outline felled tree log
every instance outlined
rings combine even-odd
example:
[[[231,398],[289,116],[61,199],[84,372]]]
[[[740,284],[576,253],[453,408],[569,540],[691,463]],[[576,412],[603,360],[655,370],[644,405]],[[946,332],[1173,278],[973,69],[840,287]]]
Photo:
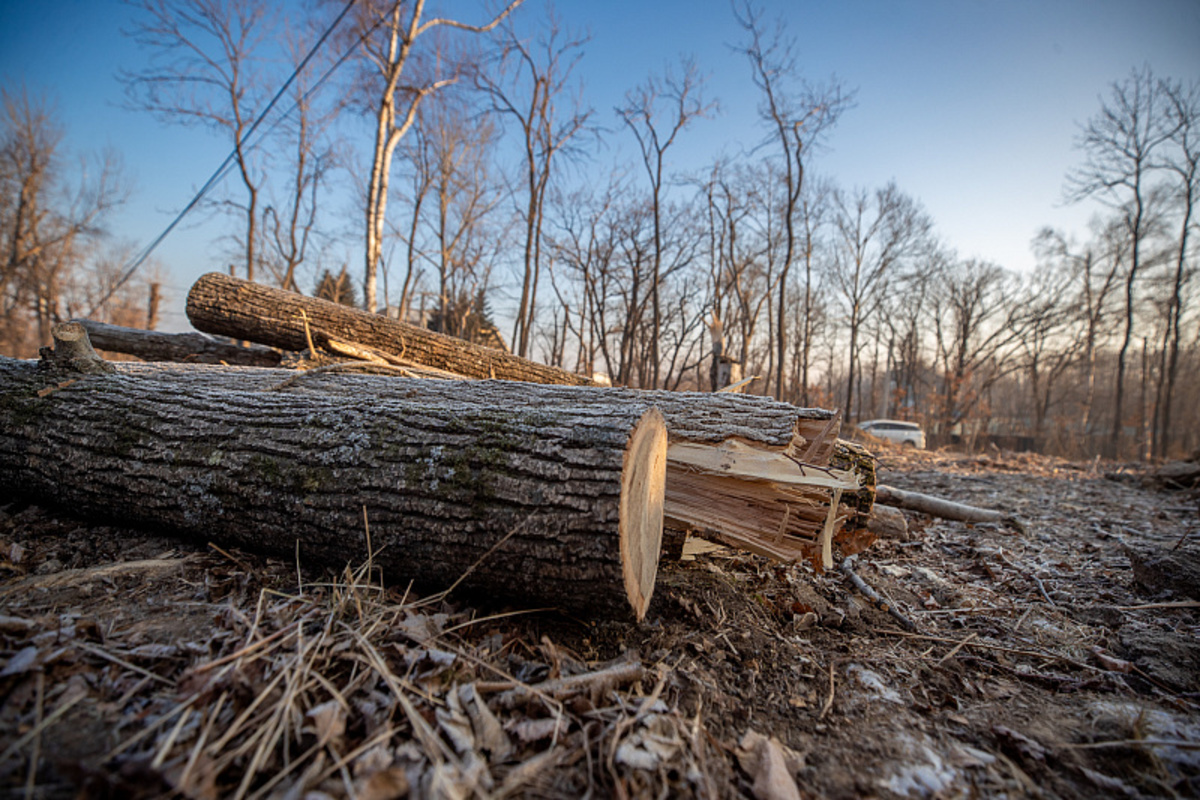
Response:
[[[280,371],[121,364],[118,369],[139,373],[169,371],[177,382],[213,381],[205,372],[219,371],[222,384],[245,391],[273,390],[344,397],[397,396],[446,407],[483,404],[516,408],[570,407],[581,412],[623,404],[658,407],[666,422],[669,439],[665,510],[670,526],[691,530],[784,562],[817,555],[828,569],[834,565],[835,538],[845,531],[863,529],[869,514],[874,483],[874,461],[866,451],[836,440],[839,416],[823,409],[803,409],[758,396],[542,385],[502,381],[451,381],[396,379],[396,369],[381,369],[381,376],[312,371],[298,374]],[[855,537],[840,544],[843,556],[862,550],[871,540]]]
[[[281,363],[282,355],[278,350],[260,346],[244,346],[219,341],[200,333],[168,333],[123,327],[89,320],[74,320],[85,328],[94,347],[105,351],[131,355],[150,362],[165,361],[245,366],[278,367]]]
[[[465,585],[525,605],[557,605],[592,614],[618,612],[641,619],[652,595],[661,543],[666,436],[661,414],[643,404],[594,405],[586,409],[430,402],[396,392],[388,396],[232,389],[220,376],[238,370],[209,369],[211,379],[174,380],[168,371],[156,377],[122,370],[109,374],[84,374],[0,357],[0,495],[68,506],[76,512],[173,530],[185,535],[272,553],[311,564],[363,563],[368,557],[363,515],[369,520],[371,557],[390,580],[413,580],[433,588],[446,588],[466,574]]]
[[[307,350],[309,335],[317,347],[327,347],[329,341],[365,346],[418,365],[445,370],[465,378],[514,380],[548,384],[591,385],[591,378],[544,365],[500,351],[347,306],[237,279],[217,272],[202,276],[190,289],[186,309],[190,321],[198,330],[293,351]]]

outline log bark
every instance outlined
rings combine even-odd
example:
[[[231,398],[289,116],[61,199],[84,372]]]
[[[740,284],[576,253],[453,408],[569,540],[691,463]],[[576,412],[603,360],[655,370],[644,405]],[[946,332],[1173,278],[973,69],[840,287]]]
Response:
[[[784,561],[819,556],[818,566],[833,568],[838,548],[844,556],[868,546],[869,539],[838,537],[865,525],[873,498],[874,462],[867,452],[837,440],[838,414],[822,409],[803,409],[758,396],[542,385],[504,381],[452,381],[407,379],[388,368],[385,375],[354,375],[314,370],[310,373],[169,365],[120,364],[117,368],[129,374],[170,374],[180,384],[218,381],[234,390],[258,392],[272,390],[350,398],[405,398],[443,407],[484,406],[520,408],[570,408],[581,412],[623,405],[658,408],[664,416],[670,442],[667,457],[665,514],[673,527],[693,530],[731,545]]]
[[[243,339],[286,350],[301,351],[309,347],[306,329],[317,347],[326,347],[328,340],[363,345],[422,366],[432,367],[474,379],[491,378],[549,384],[592,385],[591,378],[544,365],[503,352],[347,306],[237,279],[220,273],[202,275],[189,292],[186,309],[190,321],[199,331]]]
[[[278,350],[260,346],[243,346],[232,343],[221,342],[201,333],[168,333],[123,327],[89,320],[74,320],[85,328],[94,347],[104,351],[136,356],[144,361],[157,362],[161,361],[267,367],[279,367],[283,356]]]
[[[805,463],[827,464],[837,444],[837,414],[823,409],[803,409],[762,396],[532,384],[515,381],[426,380],[406,378],[401,370],[381,369],[379,374],[350,374],[339,369],[302,372],[283,369],[234,369],[208,365],[199,366],[164,363],[149,364],[130,362],[111,365],[129,376],[170,380],[180,386],[221,384],[233,390],[259,392],[268,390],[349,398],[372,396],[406,399],[421,398],[430,404],[507,405],[518,408],[563,406],[583,410],[625,405],[656,406],[665,417],[672,442],[700,442],[716,444],[732,440],[758,449],[784,452]]]
[[[0,495],[68,506],[78,511],[275,554],[328,565],[364,562],[368,556],[363,517],[370,519],[371,559],[391,579],[444,589],[469,572],[464,585],[526,605],[557,605],[588,614],[619,613],[641,619],[652,595],[661,538],[666,436],[661,414],[645,404],[594,405],[582,410],[561,406],[431,402],[396,391],[384,396],[232,388],[222,376],[242,371],[196,367],[188,380],[177,379],[179,372],[131,363],[110,374],[84,374],[63,381],[64,371],[0,357]]]

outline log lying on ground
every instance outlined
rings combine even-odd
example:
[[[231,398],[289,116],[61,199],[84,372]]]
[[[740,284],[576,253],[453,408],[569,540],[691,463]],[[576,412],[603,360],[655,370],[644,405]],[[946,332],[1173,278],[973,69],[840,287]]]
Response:
[[[282,391],[352,398],[397,396],[443,407],[486,405],[519,409],[568,408],[583,410],[624,404],[657,407],[664,415],[670,440],[666,489],[666,515],[671,527],[695,530],[735,546],[783,561],[819,556],[826,569],[834,565],[835,540],[841,533],[865,527],[874,487],[873,459],[864,451],[836,440],[839,418],[833,411],[800,408],[759,396],[543,385],[501,381],[396,380],[396,370],[389,369],[381,376],[323,372],[291,373],[274,370],[222,370],[211,368],[130,364],[118,368],[130,373],[169,373],[180,383],[215,381],[243,391]],[[843,556],[858,552],[870,543],[855,537],[841,545]]]
[[[327,348],[330,341],[372,348],[413,364],[445,370],[467,378],[482,379],[491,378],[551,384],[592,385],[591,378],[544,365],[500,351],[347,306],[249,282],[218,273],[203,275],[189,291],[186,309],[190,322],[201,331],[293,351],[307,350],[309,335],[317,347]]]
[[[74,320],[85,328],[94,347],[105,351],[133,355],[145,361],[164,361],[245,366],[276,367],[281,364],[282,355],[278,350],[260,346],[245,346],[219,341],[200,333],[168,333],[123,327],[89,320]]]
[[[155,526],[218,542],[334,566],[368,559],[363,514],[370,522],[371,557],[390,580],[414,579],[432,588],[446,588],[470,571],[464,585],[522,604],[561,606],[591,614],[619,612],[641,619],[652,594],[661,540],[667,440],[661,414],[641,403],[586,408],[434,403],[396,393],[355,397],[314,392],[254,391],[231,387],[219,377],[230,370],[210,367],[211,382],[136,375],[134,369],[94,375],[0,358],[0,496],[29,498],[127,522]]]
[[[916,492],[901,490],[885,485],[878,485],[876,489],[876,502],[946,519],[971,523],[1001,523],[1022,532],[1026,531],[1024,524],[1014,516],[1005,512],[971,506]]]

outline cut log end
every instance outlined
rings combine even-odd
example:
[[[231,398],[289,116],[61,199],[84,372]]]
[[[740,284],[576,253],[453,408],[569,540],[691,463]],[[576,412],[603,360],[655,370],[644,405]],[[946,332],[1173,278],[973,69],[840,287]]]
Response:
[[[667,462],[667,436],[664,418],[657,408],[652,408],[643,415],[632,432],[625,453],[619,516],[619,536],[622,568],[626,594],[638,622],[644,618],[653,592],[662,544],[666,466]]]

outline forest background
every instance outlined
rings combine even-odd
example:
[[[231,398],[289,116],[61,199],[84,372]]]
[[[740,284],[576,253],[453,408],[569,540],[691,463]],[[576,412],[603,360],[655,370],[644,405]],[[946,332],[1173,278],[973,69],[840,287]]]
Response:
[[[5,5],[0,136],[0,353],[32,356],[55,322],[82,316],[137,327],[184,329],[182,298],[190,281],[211,268],[365,307],[468,338],[503,342],[515,353],[631,386],[709,390],[715,331],[757,391],[796,403],[837,408],[851,421],[887,416],[920,421],[937,444],[1028,448],[1078,457],[1160,458],[1191,452],[1200,442],[1200,281],[1196,274],[1200,142],[1200,7],[1193,3],[1060,3],[1045,11],[1009,3],[854,3],[839,16],[818,4],[663,3],[646,10],[631,4],[462,3],[221,0],[66,3],[52,16],[42,2]]]

